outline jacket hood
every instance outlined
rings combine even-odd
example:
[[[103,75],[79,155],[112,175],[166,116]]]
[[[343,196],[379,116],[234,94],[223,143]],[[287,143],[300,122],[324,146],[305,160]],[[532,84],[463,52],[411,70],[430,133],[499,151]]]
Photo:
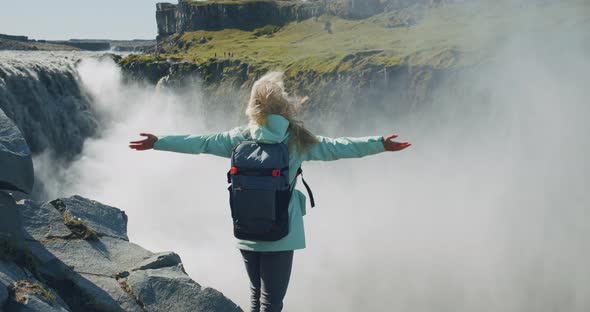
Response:
[[[267,117],[267,126],[258,126],[250,127],[250,133],[253,139],[257,141],[269,143],[277,143],[285,141],[288,137],[289,133],[288,134],[289,121],[281,115],[272,114]]]

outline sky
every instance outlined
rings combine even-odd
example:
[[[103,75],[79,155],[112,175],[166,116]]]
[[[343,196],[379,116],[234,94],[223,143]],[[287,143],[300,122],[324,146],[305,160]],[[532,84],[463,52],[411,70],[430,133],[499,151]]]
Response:
[[[34,39],[60,40],[67,39],[155,39],[157,32],[155,16],[156,3],[167,1],[145,0],[104,0],[96,1],[62,0],[47,1],[37,0],[24,1],[8,0],[0,0],[0,33],[14,35],[24,35]],[[172,4],[178,2],[175,0],[171,0]]]

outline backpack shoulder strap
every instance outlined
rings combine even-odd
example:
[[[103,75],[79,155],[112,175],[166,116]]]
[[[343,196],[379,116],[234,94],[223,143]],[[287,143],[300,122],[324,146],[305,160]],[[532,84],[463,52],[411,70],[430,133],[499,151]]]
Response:
[[[244,135],[245,140],[251,141],[252,139],[252,138],[249,127],[245,127],[245,128],[242,132],[243,137]]]
[[[310,199],[310,203],[312,208],[316,207],[315,206],[315,202],[313,194],[309,186],[305,180],[302,175],[302,170],[300,166],[297,171],[297,176],[301,175],[302,177],[302,181],[306,189]]]

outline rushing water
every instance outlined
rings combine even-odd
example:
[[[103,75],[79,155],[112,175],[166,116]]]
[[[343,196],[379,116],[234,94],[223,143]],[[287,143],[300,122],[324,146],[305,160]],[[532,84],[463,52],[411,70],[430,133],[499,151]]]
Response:
[[[590,60],[583,52],[547,47],[540,52],[535,45],[515,44],[504,49],[493,63],[455,75],[435,94],[433,103],[424,103],[408,115],[393,115],[388,107],[355,106],[335,109],[332,120],[320,121],[328,135],[362,135],[398,133],[415,145],[402,153],[377,155],[366,159],[304,164],[305,173],[316,195],[317,206],[305,216],[308,249],[296,252],[291,285],[286,300],[286,311],[584,311],[590,310],[590,223],[588,219],[590,177],[588,108]],[[39,129],[26,128],[27,139],[52,141],[55,150],[95,133],[84,141],[83,150],[73,162],[56,162],[52,153],[42,152],[35,157],[35,169],[50,198],[78,194],[124,209],[129,216],[129,231],[132,241],[155,251],[172,250],[179,252],[190,275],[200,283],[216,288],[245,307],[248,302],[248,282],[238,251],[234,249],[224,175],[228,165],[227,160],[205,155],[185,155],[155,151],[139,152],[128,149],[127,142],[138,138],[139,131],[163,134],[205,133],[229,129],[243,112],[236,106],[231,116],[210,115],[199,85],[173,92],[123,83],[121,71],[111,60],[92,55],[35,53],[0,53],[0,101],[22,125],[39,125]],[[341,124],[339,116],[356,113],[373,117],[357,121],[355,125]],[[516,57],[534,49],[538,53],[526,59]]]
[[[80,58],[94,55],[90,53],[70,52],[26,52],[0,51],[0,107],[17,125],[22,130],[31,149],[35,154],[50,148],[57,156],[70,159],[81,152],[83,141],[95,133],[97,126],[97,121],[91,104],[92,100],[90,95],[83,88],[76,69],[76,63]]]

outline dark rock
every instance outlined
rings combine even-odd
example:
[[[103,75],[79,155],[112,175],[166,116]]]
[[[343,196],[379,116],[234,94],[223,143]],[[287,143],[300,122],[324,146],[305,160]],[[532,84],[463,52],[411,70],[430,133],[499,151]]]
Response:
[[[9,286],[10,301],[6,306],[6,310],[10,312],[66,312],[70,310],[65,302],[52,290],[38,281],[32,278],[28,278],[26,279],[18,280]]]
[[[0,34],[0,39],[7,39],[16,41],[20,41],[25,42],[29,41],[29,40],[28,36],[18,36],[14,35]]]
[[[241,1],[229,2],[200,2],[180,1],[178,5],[167,3],[158,3],[156,9],[156,17],[158,29],[158,39],[180,32],[199,30],[216,30],[230,28],[246,30],[253,30],[268,25],[281,26],[293,21],[301,21],[325,13],[325,7],[322,3],[315,1],[302,2],[298,1],[280,1],[282,2],[258,0],[245,2]]]
[[[93,230],[100,236],[108,236],[128,240],[127,233],[127,217],[125,213],[117,208],[102,204],[96,201],[92,200],[77,195],[67,198],[61,198],[51,202],[52,205],[63,214],[68,214],[85,224]]]
[[[26,275],[22,269],[14,263],[10,262],[0,261],[0,309],[9,301],[9,296],[8,287],[17,281],[26,277]]]
[[[138,264],[132,271],[151,269],[156,269],[165,267],[176,266],[181,264],[181,259],[176,253],[172,252],[161,252],[163,253],[158,253],[151,256]]]
[[[4,307],[7,312],[12,311],[71,311],[67,305],[57,293],[57,292],[38,280],[31,276],[24,270],[13,262],[0,262],[0,308]]]
[[[86,296],[92,300],[92,304],[96,310],[107,311],[113,311],[140,312],[144,311],[126,291],[122,288],[117,279],[111,277],[89,274],[79,274],[72,278],[74,283],[80,290]]]
[[[26,51],[34,51],[39,49],[34,46],[32,46],[20,41],[4,39],[0,38],[0,51],[3,50],[13,50]]]
[[[42,243],[38,242],[30,242],[30,247],[34,254],[38,256],[42,266],[49,266],[58,258],[61,263],[78,273],[88,273],[106,276],[115,276],[121,272],[130,270],[146,258],[150,257],[152,253],[135,244],[122,240],[110,237],[103,237],[99,240],[63,239],[50,240]]]
[[[71,46],[82,50],[91,51],[105,51],[110,50],[111,46],[110,42],[106,41],[83,41],[69,40],[67,41],[49,41],[52,43],[62,45]]]
[[[17,249],[22,249],[24,246],[24,237],[22,231],[22,225],[19,210],[13,197],[9,194],[3,191],[0,191],[0,240],[8,242]]]
[[[117,54],[109,53],[105,53],[100,56],[99,55],[99,60],[104,60],[109,59],[116,63],[120,61],[122,58],[122,56]]]
[[[8,299],[8,291],[7,287],[0,282],[0,307],[4,306],[6,303]]]
[[[25,301],[23,303],[13,302],[8,303],[6,307],[6,312],[67,312],[71,311],[67,306],[67,304],[60,302],[53,302],[49,301],[39,294],[35,293],[29,293],[23,296]]]
[[[63,214],[58,211],[54,206],[48,203],[41,205],[36,201],[25,199],[20,204],[20,210],[22,214],[27,216],[23,220],[23,225],[25,233],[25,238],[41,241],[52,238],[65,238],[69,237],[73,234],[64,224],[64,219]]]
[[[168,3],[156,3],[156,17],[158,32],[158,36],[167,36],[172,34],[176,32],[176,5]]]
[[[19,201],[18,206],[23,210],[24,230],[30,240],[26,242],[37,263],[39,274],[51,282],[47,283],[58,292],[73,311],[242,311],[236,305],[217,291],[210,289],[203,289],[185,273],[179,256],[173,252],[153,253],[127,241],[126,230],[126,218],[121,210],[78,196],[74,196],[67,198],[62,198],[42,205],[30,200]],[[86,240],[70,235],[69,229],[63,225],[65,213],[71,214],[99,233],[96,239]]]
[[[154,61],[145,62],[141,61],[132,61],[121,64],[120,62],[121,67],[125,69],[124,73],[124,77],[126,81],[145,81],[153,85],[157,84],[160,79],[165,76],[169,74],[171,65],[169,62],[163,59],[158,59]]]
[[[33,165],[30,151],[25,140],[20,131],[10,118],[8,118],[2,109],[0,109],[0,163],[2,167],[0,171],[0,190],[15,190],[27,193],[31,192],[33,187],[34,181]]]
[[[128,279],[128,286],[137,297],[143,304],[148,311],[202,311],[229,312],[242,311],[239,307],[225,297],[220,292],[207,288],[202,288],[199,284],[192,280],[185,274],[181,265],[163,268],[152,270],[151,269],[132,272]]]

